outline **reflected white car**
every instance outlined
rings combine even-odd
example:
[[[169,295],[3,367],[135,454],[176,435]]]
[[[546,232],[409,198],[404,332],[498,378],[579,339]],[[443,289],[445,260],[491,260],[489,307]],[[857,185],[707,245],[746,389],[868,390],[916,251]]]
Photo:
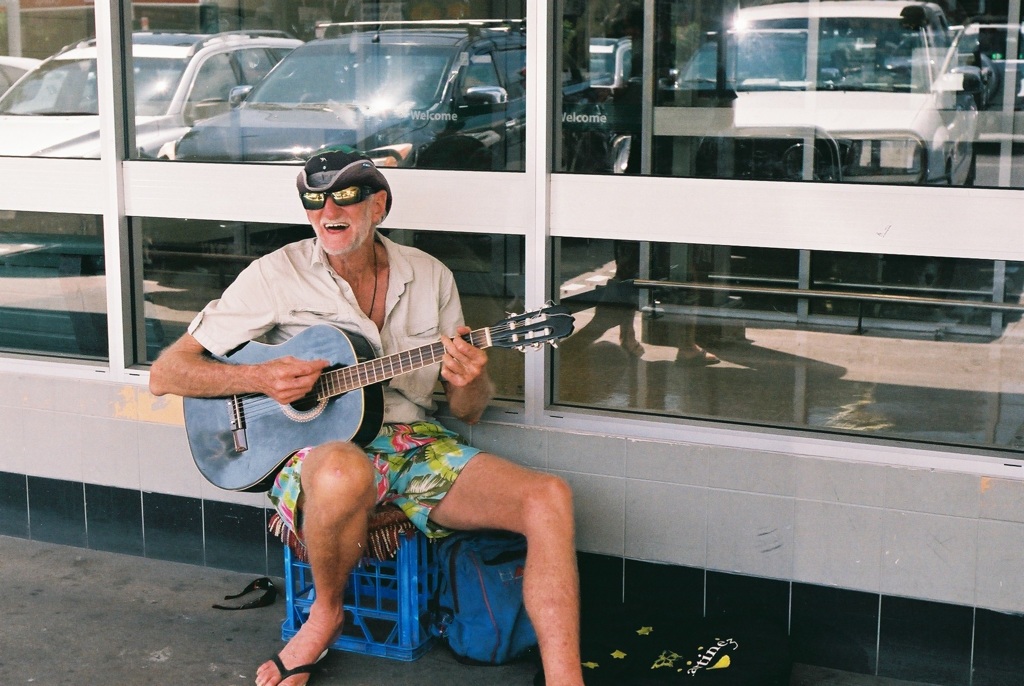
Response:
[[[712,34],[672,82],[659,84],[663,91],[689,91],[691,98],[714,98],[716,107],[728,108],[727,127],[704,137],[694,158],[697,175],[720,178],[839,181],[867,183],[972,185],[977,170],[973,145],[977,127],[977,99],[983,86],[979,68],[958,64],[951,33],[942,9],[935,3],[893,0],[850,0],[766,5],[737,10],[732,27],[721,37]]]
[[[241,31],[207,35],[141,32],[133,34],[133,73],[137,156],[155,159],[163,146],[176,141],[197,121],[229,110],[228,95],[232,88],[257,83],[290,51],[303,43],[280,32],[254,32]],[[0,155],[98,158],[100,150],[95,41],[89,40],[65,48],[41,64],[0,97]]]

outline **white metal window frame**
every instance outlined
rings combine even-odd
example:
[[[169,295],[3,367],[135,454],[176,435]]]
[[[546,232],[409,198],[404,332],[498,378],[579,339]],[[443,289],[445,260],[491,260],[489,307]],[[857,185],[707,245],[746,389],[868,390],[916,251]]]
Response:
[[[550,21],[547,2],[527,0],[527,23],[531,27],[527,58],[528,118],[526,173],[475,173],[409,170],[387,172],[397,200],[387,225],[423,230],[522,235],[526,242],[526,306],[537,307],[551,294],[550,237],[593,237],[765,247],[1012,260],[1024,260],[1024,234],[1019,227],[1024,208],[1024,192],[1012,190],[876,186],[549,174],[546,169],[551,130],[548,108]],[[109,365],[23,356],[0,356],[0,372],[21,372],[146,384],[148,372],[130,365],[125,332],[132,317],[127,292],[127,217],[166,217],[298,224],[306,220],[293,191],[295,166],[168,163],[122,160],[115,124],[124,113],[114,96],[120,76],[112,39],[117,29],[109,0],[96,0],[103,153],[101,160],[59,160],[0,158],[0,209],[102,215],[104,223],[111,350]],[[522,421],[537,427],[775,451],[783,453],[1023,478],[1022,465],[987,451],[942,450],[904,443],[666,418],[625,417],[604,411],[548,407],[545,352],[527,352],[524,405],[495,408],[490,419]]]

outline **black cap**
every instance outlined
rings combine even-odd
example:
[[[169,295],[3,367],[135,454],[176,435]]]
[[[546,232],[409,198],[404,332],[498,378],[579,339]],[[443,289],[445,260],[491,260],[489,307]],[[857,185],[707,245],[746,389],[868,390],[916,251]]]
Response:
[[[392,201],[392,193],[387,180],[365,153],[346,146],[321,149],[309,158],[297,178],[297,188],[300,193],[311,192],[331,192],[352,186],[366,186],[378,191],[382,190],[387,193],[386,213],[390,212]]]

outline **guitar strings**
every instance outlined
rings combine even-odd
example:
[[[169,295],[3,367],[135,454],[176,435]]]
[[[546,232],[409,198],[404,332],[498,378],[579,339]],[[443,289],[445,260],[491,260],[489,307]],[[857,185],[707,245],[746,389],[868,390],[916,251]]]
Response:
[[[433,356],[439,353],[443,354],[442,350],[429,351],[440,342],[426,346],[427,350],[416,349],[333,370],[320,377],[309,394],[289,405],[293,406],[309,404],[309,409],[297,411],[308,411],[332,397],[376,383],[373,379],[382,371],[385,377],[382,381],[395,376],[394,369],[396,365],[400,368],[406,363],[413,363],[413,353],[418,352],[419,362],[424,362],[424,352],[429,353]],[[256,418],[279,411],[284,406],[264,394],[248,393],[226,398],[226,402],[236,402],[242,405],[241,412],[244,418]],[[331,392],[325,387],[334,385],[337,381],[341,392]],[[422,365],[436,364],[436,360]],[[328,391],[322,398],[320,391]],[[409,357],[406,361],[401,361],[403,356]],[[392,369],[389,377],[387,367]]]
[[[241,413],[244,419],[256,418],[277,412],[284,406],[268,396],[258,393],[245,393],[225,398],[226,402],[236,402],[242,405]],[[370,369],[375,365],[383,366],[385,362],[393,365],[392,360],[399,358],[404,355],[423,350],[423,348],[402,352],[329,371],[330,379],[340,376],[356,377],[348,381],[366,381],[369,375],[356,370]],[[296,403],[311,403],[310,410],[337,393],[330,394],[323,398],[319,398],[318,390],[323,390],[325,376],[321,376],[315,384],[313,391],[291,405],[293,408]],[[478,335],[490,331],[492,336],[521,328],[505,324],[470,332],[467,336],[471,341]],[[366,383],[359,383],[344,393],[375,383],[373,380]],[[437,346],[438,342],[424,347],[428,349]],[[428,366],[437,362],[431,362],[422,366]]]

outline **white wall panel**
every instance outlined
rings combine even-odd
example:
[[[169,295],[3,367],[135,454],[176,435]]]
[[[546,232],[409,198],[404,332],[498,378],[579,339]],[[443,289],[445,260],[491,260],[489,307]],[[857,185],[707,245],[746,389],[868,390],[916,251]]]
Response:
[[[0,209],[7,210],[74,213],[100,215],[105,211],[107,183],[99,160],[62,160],[2,157],[0,161]]]
[[[551,235],[618,239],[622,238],[735,246],[744,246],[1016,260],[1024,260],[1024,230],[1019,217],[1024,216],[1024,192],[1008,190],[762,182],[724,180],[567,175],[559,174],[551,178]]]
[[[197,164],[187,163],[125,162],[125,209],[128,216],[169,217],[279,223],[306,223],[306,215],[298,201],[295,188],[298,166]],[[384,225],[390,227],[524,234],[533,220],[531,203],[523,201],[534,192],[525,173],[473,173],[403,169],[385,171],[394,196],[394,207]]]

